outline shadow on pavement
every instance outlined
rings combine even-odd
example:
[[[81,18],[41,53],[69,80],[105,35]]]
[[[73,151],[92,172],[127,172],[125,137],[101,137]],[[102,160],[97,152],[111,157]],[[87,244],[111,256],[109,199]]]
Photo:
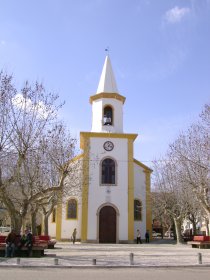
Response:
[[[176,245],[177,243],[175,242],[177,241],[171,238],[163,238],[165,239],[160,238],[156,238],[150,241],[152,242],[150,243],[155,244],[167,244]]]

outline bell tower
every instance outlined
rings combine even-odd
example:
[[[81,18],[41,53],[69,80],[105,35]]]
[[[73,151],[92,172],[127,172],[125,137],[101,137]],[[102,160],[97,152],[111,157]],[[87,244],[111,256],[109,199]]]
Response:
[[[75,188],[75,192],[68,194],[61,197],[62,202],[57,207],[56,224],[50,216],[49,222],[50,226],[50,234],[54,236],[58,239],[67,239],[70,233],[77,227],[78,237],[82,242],[99,243],[133,243],[138,228],[143,236],[148,229],[152,237],[152,217],[150,193],[150,175],[152,170],[139,161],[134,158],[134,151],[133,147],[137,134],[123,132],[123,106],[126,98],[119,93],[112,68],[109,56],[106,56],[105,61],[99,83],[96,93],[90,97],[90,102],[92,106],[92,131],[80,132],[80,147],[82,151],[80,155],[69,161],[69,166],[75,170],[75,175],[78,174],[78,180],[76,185],[71,179],[71,176],[66,177],[65,184],[70,189]]]
[[[125,97],[119,94],[116,83],[110,59],[108,55],[106,57],[96,94],[90,97],[90,102],[92,105],[92,127],[91,132],[98,132],[119,133],[123,133],[123,105],[125,101]]]

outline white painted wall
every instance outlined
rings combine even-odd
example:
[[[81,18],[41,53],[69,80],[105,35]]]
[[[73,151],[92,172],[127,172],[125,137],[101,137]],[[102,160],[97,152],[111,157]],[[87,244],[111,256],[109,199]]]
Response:
[[[137,229],[139,229],[141,234],[142,239],[144,239],[146,230],[146,179],[144,169],[135,163],[134,164],[134,199],[140,199],[142,203],[142,221],[134,221],[134,229],[135,239],[137,234]]]
[[[123,133],[123,103],[120,101],[116,99],[112,98],[105,98],[97,100],[96,100],[92,102],[92,128],[91,132],[106,132],[119,133]],[[114,122],[112,126],[103,125],[103,108],[107,105],[111,105],[113,108],[113,120]]]
[[[88,212],[88,226],[87,239],[89,240],[96,241],[98,237],[98,223],[97,212],[101,205],[108,203],[114,205],[118,210],[120,215],[118,217],[118,225],[119,241],[128,240],[128,140],[123,138],[112,138],[107,137],[105,138],[95,137],[90,139],[90,154],[89,177]],[[142,202],[143,207],[142,220],[134,222],[134,236],[136,239],[136,232],[139,228],[143,239],[146,231],[146,179],[144,169],[135,163],[134,164],[134,198],[139,198]],[[78,199],[78,220],[66,220],[66,202],[71,196],[63,198],[62,223],[61,227],[62,229],[62,239],[70,239],[74,228],[77,228],[77,238],[81,238],[81,223],[82,205],[81,192],[74,196]],[[101,172],[100,167],[101,160],[107,157],[111,157],[117,161],[117,168],[116,185],[112,186],[102,186],[100,183],[100,176]],[[51,223],[52,219],[50,215],[49,222],[49,233],[52,237],[56,237],[56,223]],[[114,144],[114,148],[112,151],[108,152],[104,150],[103,145],[105,141],[112,141]],[[66,186],[70,185],[70,180],[67,178]],[[111,189],[111,193],[107,193],[107,189]]]
[[[61,238],[64,239],[70,239],[74,229],[75,227],[77,230],[77,238],[80,238],[81,236],[81,200],[82,199],[78,200],[78,218],[76,219],[67,219],[66,216],[66,208],[67,204],[66,203],[66,199],[63,200],[62,218],[61,233],[62,231]],[[74,197],[70,197],[68,199],[72,198]]]
[[[120,138],[90,138],[90,164],[89,169],[90,181],[89,185],[88,208],[88,240],[97,240],[97,213],[98,209],[102,204],[106,203],[110,203],[114,204],[119,211],[119,240],[128,240],[128,140]],[[115,186],[101,186],[100,183],[100,163],[102,159],[107,157],[111,157],[117,161],[117,181]],[[114,149],[109,152],[105,151],[103,147],[104,142],[108,140],[114,142]],[[108,194],[106,193],[108,187],[112,191]]]
[[[48,227],[49,225],[48,230],[49,234],[52,238],[56,238],[56,223],[52,223],[52,213],[49,217]]]
[[[81,226],[82,204],[82,173],[83,159],[80,159],[76,161],[72,161],[70,167],[72,171],[69,176],[66,177],[64,184],[64,188],[62,202],[62,211],[61,232],[61,239],[70,239],[74,229],[75,227],[77,230],[77,238],[80,239],[81,237]],[[72,198],[73,198],[77,200],[77,204],[78,206],[77,211],[78,211],[77,215],[77,219],[67,219],[66,215],[67,211],[67,201]],[[56,224],[51,222],[52,221],[52,217],[50,215],[49,220],[49,234],[52,236],[56,236]]]
[[[81,239],[80,238],[81,236],[81,212],[82,214],[81,205],[81,198],[78,199],[78,197],[75,198],[79,201],[78,202],[78,219],[67,219],[66,216],[66,199],[74,198],[72,197],[68,197],[70,198],[64,198],[62,204],[63,205],[62,212],[61,234],[61,238],[64,239],[70,239],[71,236],[73,232],[74,228],[77,228],[77,238]],[[52,215],[50,215],[49,220],[49,234],[50,236],[55,238],[56,236],[56,223],[52,223]]]

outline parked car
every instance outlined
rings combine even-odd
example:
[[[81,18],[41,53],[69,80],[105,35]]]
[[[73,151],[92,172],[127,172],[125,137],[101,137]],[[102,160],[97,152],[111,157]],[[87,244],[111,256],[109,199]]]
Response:
[[[164,237],[174,237],[174,235],[173,231],[166,231],[164,235]]]
[[[152,237],[161,237],[161,233],[160,233],[153,231],[152,233]]]
[[[0,229],[0,235],[8,235],[11,230],[11,227],[5,227],[1,226]]]

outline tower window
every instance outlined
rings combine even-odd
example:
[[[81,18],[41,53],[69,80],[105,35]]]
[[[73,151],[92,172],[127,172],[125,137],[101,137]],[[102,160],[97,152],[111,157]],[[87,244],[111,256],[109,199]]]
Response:
[[[76,199],[70,199],[67,203],[67,219],[77,219],[77,203]]]
[[[106,106],[104,109],[104,119],[103,124],[106,125],[112,125],[113,123],[113,111],[111,106]]]
[[[137,221],[141,221],[142,219],[142,202],[139,200],[135,199],[134,202],[134,220]]]
[[[115,169],[116,171],[115,165],[115,161],[109,158],[105,158],[107,159],[103,160],[102,165],[102,184],[115,184],[115,172],[116,174]]]

